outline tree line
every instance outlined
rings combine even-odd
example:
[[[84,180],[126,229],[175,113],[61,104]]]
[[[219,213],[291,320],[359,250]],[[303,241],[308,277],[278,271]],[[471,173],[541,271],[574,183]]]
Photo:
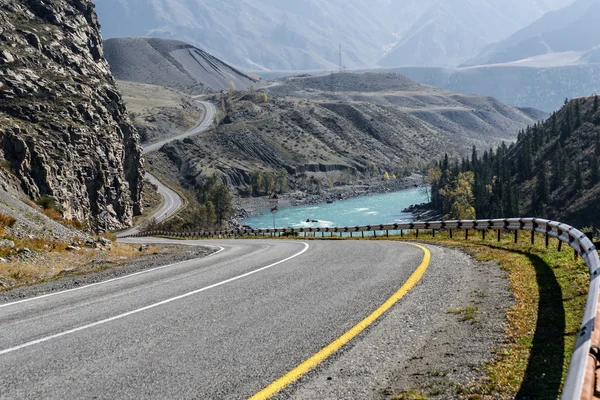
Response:
[[[534,216],[542,218],[558,218],[564,214],[563,204],[600,183],[600,116],[598,95],[591,98],[566,101],[562,109],[555,112],[544,122],[537,123],[519,132],[517,142],[509,145],[505,144],[480,152],[474,147],[469,157],[450,160],[447,154],[427,171],[432,193],[431,201],[433,208],[442,213],[445,219],[485,219],[524,216]]]

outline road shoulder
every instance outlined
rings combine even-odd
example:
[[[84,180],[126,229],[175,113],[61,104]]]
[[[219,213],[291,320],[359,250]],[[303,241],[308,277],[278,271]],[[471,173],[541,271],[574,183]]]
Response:
[[[514,304],[505,275],[496,262],[477,262],[463,252],[439,246],[427,245],[432,254],[431,264],[420,283],[377,322],[328,360],[274,398],[315,399],[363,398],[380,399],[395,399],[410,398],[412,394],[443,399],[460,398],[467,389],[466,384],[478,380],[482,375],[480,366],[494,357],[493,351],[505,338],[506,311]],[[410,397],[402,397],[404,392]]]
[[[174,245],[161,245],[162,249],[156,252],[145,254],[137,258],[124,260],[116,263],[107,263],[103,261],[98,264],[93,259],[90,263],[90,272],[75,273],[71,275],[66,274],[62,276],[36,285],[26,286],[6,291],[0,292],[0,304],[34,297],[50,293],[63,291],[128,275],[151,269],[194,259],[203,258],[219,250],[213,247]],[[147,246],[141,245],[142,250]]]

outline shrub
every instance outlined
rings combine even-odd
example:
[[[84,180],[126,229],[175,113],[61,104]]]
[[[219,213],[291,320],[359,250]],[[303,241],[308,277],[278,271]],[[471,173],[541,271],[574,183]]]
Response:
[[[7,215],[3,213],[0,213],[0,228],[2,228],[13,227],[17,220],[11,216]]]
[[[57,208],[55,199],[49,196],[45,195],[40,197],[36,200],[36,203],[44,209],[47,210],[56,210]]]
[[[48,209],[44,208],[42,211],[43,214],[52,219],[56,221],[62,222],[63,219],[61,214],[55,209]]]

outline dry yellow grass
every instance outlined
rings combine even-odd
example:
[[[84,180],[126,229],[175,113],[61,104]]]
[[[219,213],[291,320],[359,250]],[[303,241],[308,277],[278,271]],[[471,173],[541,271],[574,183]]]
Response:
[[[67,251],[66,247],[70,244],[45,239],[38,238],[34,239],[15,240],[16,248],[22,249],[26,247],[37,254],[31,259],[20,260],[17,256],[12,261],[0,263],[0,280],[6,285],[0,290],[7,290],[22,286],[35,284],[60,277],[84,274],[120,266],[132,259],[151,253],[159,251],[160,247],[152,246],[140,253],[139,246],[115,243],[107,250],[84,248],[74,251]],[[12,249],[2,250],[9,253],[3,256],[7,257]],[[17,250],[12,250],[13,256]]]

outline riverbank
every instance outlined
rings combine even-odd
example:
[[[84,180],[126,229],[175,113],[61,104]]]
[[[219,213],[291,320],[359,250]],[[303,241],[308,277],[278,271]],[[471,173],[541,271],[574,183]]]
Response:
[[[401,179],[391,180],[374,180],[367,183],[362,183],[354,185],[337,186],[332,188],[323,189],[318,193],[309,193],[301,191],[295,191],[279,195],[278,207],[302,206],[326,204],[354,198],[380,194],[391,193],[414,188],[425,187],[423,177],[417,174],[412,175]],[[270,208],[270,204],[265,197],[241,198],[235,199],[234,204],[235,212],[233,217],[229,221],[229,226],[233,229],[240,228],[244,220],[257,215],[262,211]]]

